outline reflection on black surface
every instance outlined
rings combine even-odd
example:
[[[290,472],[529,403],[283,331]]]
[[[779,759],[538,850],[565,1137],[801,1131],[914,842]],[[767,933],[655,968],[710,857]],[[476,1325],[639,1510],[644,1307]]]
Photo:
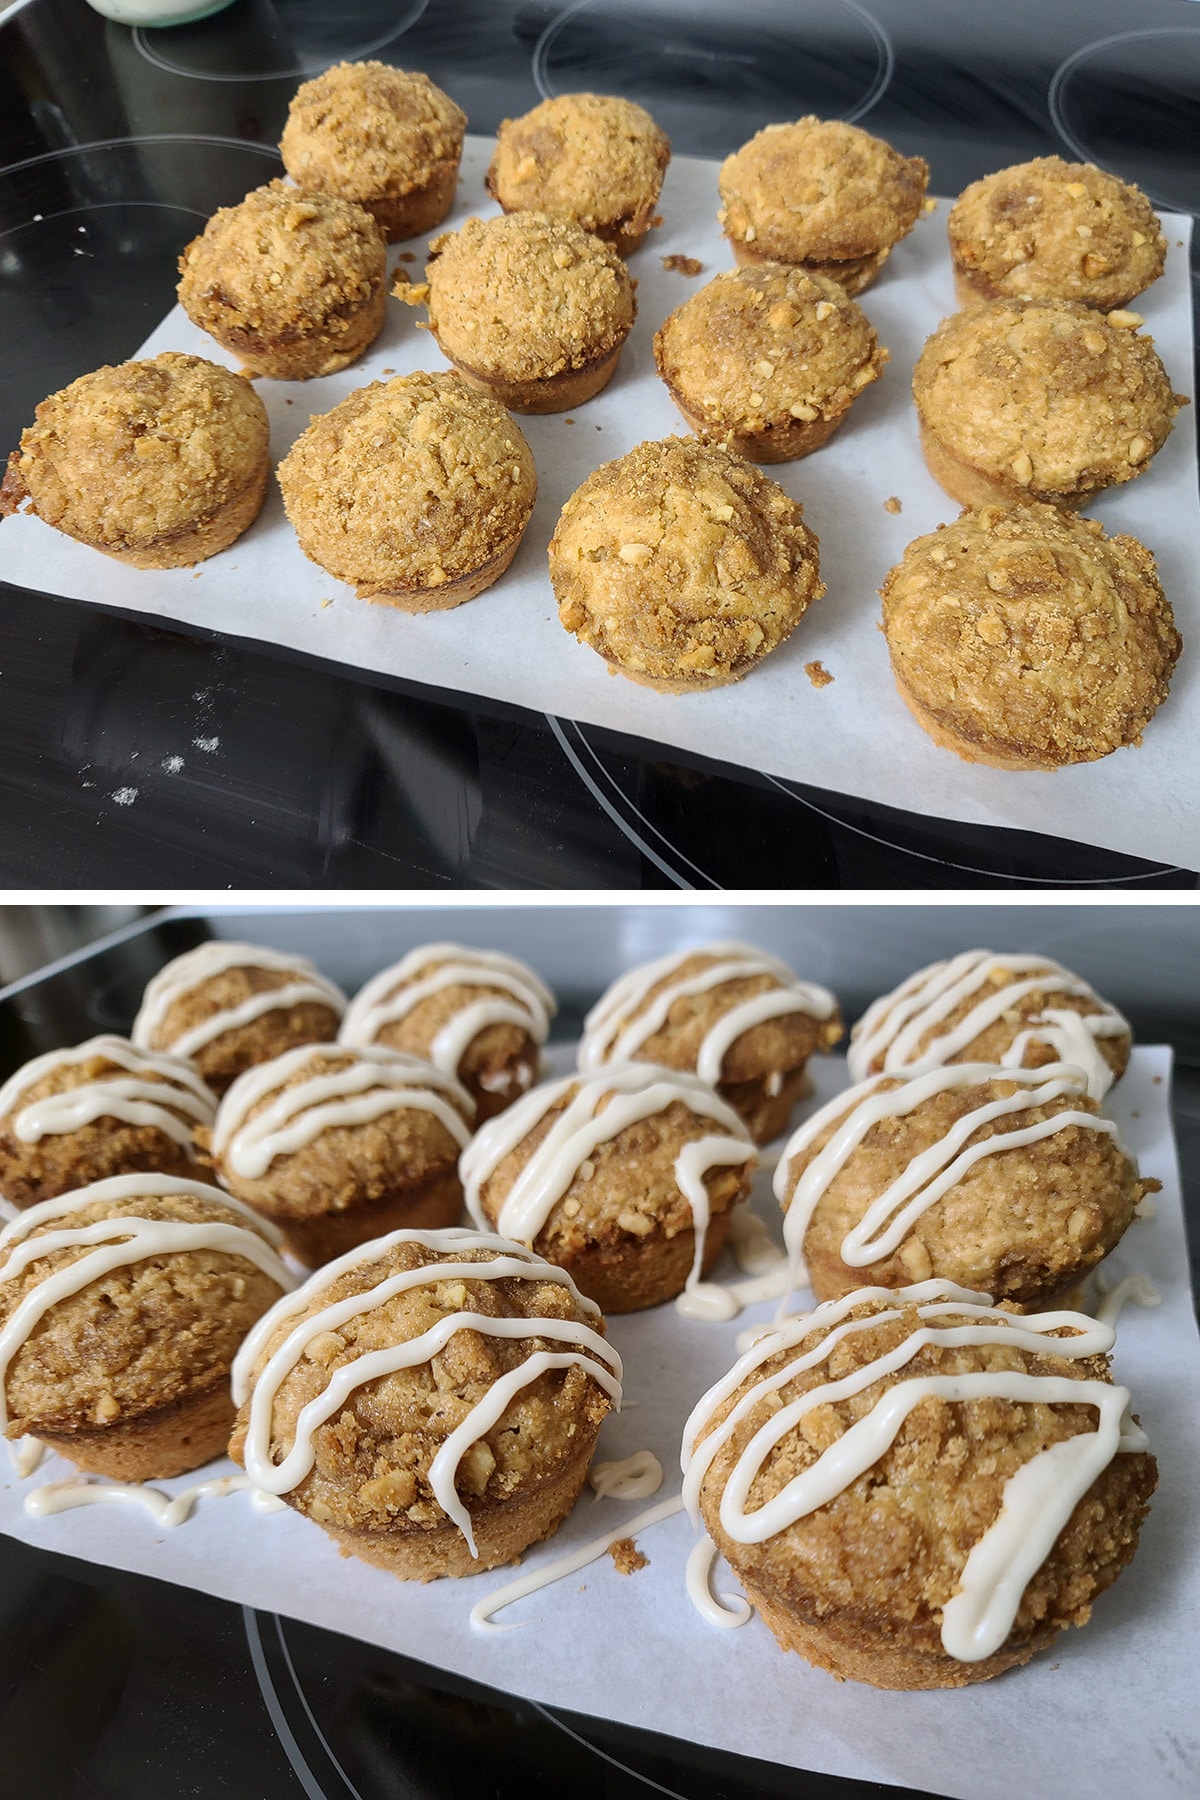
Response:
[[[166,31],[138,28],[134,35],[140,54],[163,69],[192,78],[239,81],[292,76],[298,78],[318,72],[337,61],[364,59],[392,44],[423,12],[429,0],[342,0],[336,7],[314,6],[304,0],[238,0],[228,12]],[[383,60],[401,61],[397,55]]]
[[[1051,90],[1051,108],[1057,125],[1076,153],[1141,186],[1156,203],[1176,211],[1200,213],[1200,27],[1122,33],[1079,52],[1058,72]]]

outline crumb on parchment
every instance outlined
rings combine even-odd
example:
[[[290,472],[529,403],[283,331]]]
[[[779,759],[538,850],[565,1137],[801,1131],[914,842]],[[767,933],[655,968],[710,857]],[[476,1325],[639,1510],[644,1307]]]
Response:
[[[698,276],[703,270],[704,266],[702,262],[695,258],[681,253],[673,253],[662,256],[662,267],[669,272],[674,272],[690,277]]]
[[[629,1575],[649,1565],[649,1559],[638,1550],[634,1538],[626,1537],[614,1541],[607,1549],[619,1574]]]
[[[884,510],[891,514],[896,515],[900,514],[902,510],[902,501],[896,496],[892,496],[884,501]]]
[[[805,663],[804,668],[810,682],[814,687],[819,689],[832,684],[835,678],[826,670],[820,660],[813,660]]]

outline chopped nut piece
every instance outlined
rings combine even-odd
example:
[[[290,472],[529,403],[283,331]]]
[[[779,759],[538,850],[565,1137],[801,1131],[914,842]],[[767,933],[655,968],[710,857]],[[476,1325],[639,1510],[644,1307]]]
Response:
[[[650,561],[653,554],[651,546],[636,542],[621,545],[618,552],[619,558],[626,563],[639,567],[643,567]]]
[[[773,364],[765,360],[760,360],[754,364],[754,372],[765,380],[771,379],[775,372]]]
[[[930,1279],[932,1272],[932,1263],[927,1248],[918,1237],[910,1237],[901,1245],[899,1253],[900,1259],[916,1283]]]
[[[1118,309],[1109,312],[1106,316],[1107,323],[1115,328],[1133,330],[1138,328],[1144,323],[1143,316],[1135,311],[1127,309]]]
[[[1128,449],[1128,459],[1132,465],[1145,460],[1151,453],[1153,449],[1152,441],[1139,434],[1131,440]]]
[[[620,1229],[638,1237],[645,1237],[653,1231],[655,1222],[645,1214],[632,1210],[625,1210],[618,1215],[617,1224]]]
[[[819,409],[806,402],[798,401],[792,403],[788,409],[791,416],[804,421],[811,421],[819,417]]]
[[[1078,181],[1074,181],[1067,184],[1066,190],[1072,197],[1079,198],[1083,197],[1087,191],[1085,184]]]
[[[1033,478],[1033,467],[1031,459],[1027,452],[1021,450],[1013,457],[1010,466],[1014,478],[1022,485],[1029,485]]]
[[[826,301],[820,301],[815,308],[815,317],[819,322],[823,322],[831,316],[832,316],[836,309],[832,302]]]

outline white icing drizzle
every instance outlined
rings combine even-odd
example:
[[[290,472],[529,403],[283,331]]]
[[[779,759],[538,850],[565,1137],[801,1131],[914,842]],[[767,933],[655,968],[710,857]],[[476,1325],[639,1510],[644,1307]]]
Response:
[[[1073,1125],[1105,1134],[1121,1142],[1114,1122],[1078,1108],[1067,1108],[1021,1129],[998,1132],[971,1145],[967,1141],[985,1124],[1062,1097],[1084,1097],[1088,1085],[1083,1070],[1056,1062],[1035,1070],[1017,1070],[990,1064],[960,1063],[912,1077],[882,1092],[887,1075],[873,1076],[835,1097],[792,1134],[776,1167],[773,1190],[781,1205],[787,1204],[791,1165],[831,1125],[842,1122],[795,1182],[784,1221],[784,1238],[794,1262],[786,1293],[795,1287],[805,1237],[818,1203],[872,1127],[883,1120],[905,1116],[940,1092],[999,1080],[1025,1083],[1010,1095],[980,1104],[960,1118],[936,1143],[917,1155],[882,1193],[878,1194],[842,1241],[838,1254],[849,1267],[864,1268],[895,1253],[917,1220],[958,1183],[975,1163],[990,1155],[1032,1144]]]
[[[737,1316],[745,1307],[782,1296],[787,1288],[788,1274],[787,1253],[776,1244],[764,1222],[747,1208],[737,1208],[730,1217],[730,1244],[735,1260],[748,1279],[727,1284],[700,1282],[676,1299],[676,1310],[690,1319],[706,1322],[725,1322]]]
[[[272,1496],[258,1491],[244,1473],[210,1478],[186,1488],[173,1497],[151,1486],[135,1483],[100,1483],[81,1478],[69,1478],[42,1486],[27,1495],[24,1501],[24,1511],[32,1517],[46,1517],[86,1505],[111,1504],[142,1507],[159,1527],[174,1528],[186,1522],[200,1498],[225,1497],[236,1492],[249,1492],[256,1511],[269,1512],[285,1510],[285,1503]]]
[[[130,1036],[137,1047],[149,1049],[160,1025],[176,1002],[213,977],[236,967],[289,973],[296,978],[283,986],[253,995],[239,1005],[225,1009],[173,1039],[168,1048],[177,1057],[192,1056],[219,1037],[273,1011],[308,1003],[327,1005],[340,1019],[347,1005],[344,994],[304,957],[243,943],[211,941],[169,962],[148,984]]]
[[[696,1609],[708,1623],[719,1628],[733,1628],[746,1624],[753,1615],[753,1609],[743,1595],[718,1596],[714,1594],[711,1583],[712,1572],[719,1553],[716,1546],[707,1534],[702,1534],[690,1552],[686,1567],[686,1586],[689,1597]]]
[[[272,1416],[278,1389],[313,1340],[414,1287],[456,1280],[524,1279],[563,1285],[578,1305],[599,1320],[599,1308],[581,1296],[569,1276],[521,1246],[489,1233],[457,1229],[435,1232],[400,1229],[322,1267],[298,1292],[287,1295],[259,1320],[243,1342],[233,1366],[233,1395],[239,1407],[248,1398],[255,1361],[281,1322],[299,1313],[344,1273],[382,1258],[398,1243],[415,1244],[444,1258],[390,1276],[361,1292],[313,1312],[288,1334],[254,1380],[244,1450],[245,1466],[256,1487],[280,1496],[293,1490],[311,1472],[316,1456],[313,1434],[318,1426],[341,1410],[352,1391],[370,1381],[431,1360],[459,1329],[509,1339],[543,1337],[572,1346],[563,1352],[537,1351],[495,1382],[438,1449],[427,1477],[441,1508],[459,1528],[473,1556],[477,1554],[470,1516],[454,1489],[458,1466],[469,1448],[495,1426],[517,1394],[548,1370],[581,1366],[620,1408],[621,1359],[596,1330],[574,1321],[544,1317],[494,1317],[471,1311],[454,1312],[415,1339],[361,1355],[335,1372],[321,1394],[301,1408],[291,1447],[278,1465],[271,1458]],[[489,1251],[491,1261],[454,1260],[454,1249]]]
[[[943,1066],[1031,992],[1058,993],[1094,1003],[1102,1010],[1084,1017],[1071,1009],[1047,1009],[1028,1020],[1001,1060],[1006,1067],[1017,1067],[1031,1042],[1049,1044],[1059,1061],[1083,1068],[1092,1098],[1102,1099],[1114,1077],[1095,1040],[1129,1034],[1129,1023],[1081,979],[1048,957],[1032,954],[1009,955],[974,950],[917,972],[893,991],[872,1004],[854,1029],[847,1059],[850,1073],[857,1082],[868,1075],[875,1060],[882,1058],[882,1073],[908,1075]],[[982,989],[983,995],[957,1025],[938,1034],[918,1057],[916,1049],[922,1038]],[[990,978],[997,971],[1015,978],[997,985]]]
[[[683,1504],[681,1496],[673,1496],[539,1569],[525,1574],[494,1590],[472,1608],[469,1617],[471,1626],[480,1631],[498,1632],[522,1628],[517,1625],[501,1625],[494,1623],[494,1615],[503,1608],[581,1569],[604,1555],[615,1542],[638,1535],[655,1524],[682,1511]]]
[[[25,1436],[15,1440],[9,1440],[9,1449],[10,1459],[18,1480],[24,1480],[35,1471],[47,1453],[47,1447],[34,1436]]]
[[[462,1149],[471,1135],[462,1115],[474,1114],[474,1101],[453,1077],[416,1058],[378,1045],[357,1049],[335,1044],[303,1045],[239,1075],[220,1103],[213,1135],[213,1153],[237,1176],[251,1181],[264,1175],[277,1157],[292,1155],[329,1129],[365,1123],[390,1112],[410,1107],[433,1114]],[[346,1063],[350,1066],[332,1068],[290,1088],[285,1085],[296,1071],[312,1062]],[[248,1120],[250,1112],[275,1089],[280,1090],[271,1104]]]
[[[1151,1195],[1147,1192],[1135,1207],[1135,1216],[1139,1219],[1149,1221],[1155,1219],[1158,1215],[1158,1207]]]
[[[577,1086],[577,1090],[516,1177],[502,1204],[496,1228],[506,1238],[532,1245],[556,1205],[587,1166],[594,1151],[635,1123],[658,1115],[677,1102],[724,1129],[684,1143],[674,1162],[675,1181],[692,1210],[696,1246],[685,1292],[699,1286],[710,1207],[704,1176],[715,1167],[755,1161],[756,1151],[739,1116],[698,1077],[642,1063],[606,1068],[597,1076],[572,1075],[538,1087],[482,1127],[463,1152],[459,1166],[469,1213],[482,1228],[487,1226],[480,1191],[508,1154]]]
[[[41,1259],[62,1248],[86,1248],[88,1253],[52,1271],[29,1290],[0,1328],[0,1432],[7,1423],[6,1380],[13,1357],[52,1308],[115,1269],[152,1257],[200,1249],[218,1250],[248,1260],[287,1293],[295,1284],[273,1247],[281,1241],[276,1230],[233,1197],[207,1185],[178,1178],[146,1174],[114,1177],[57,1197],[23,1212],[0,1232],[0,1249],[11,1252],[0,1268],[0,1282],[14,1280]],[[116,1203],[133,1197],[187,1195],[242,1214],[249,1222],[246,1228],[219,1218],[194,1223],[120,1215],[30,1236],[36,1227],[99,1202]]]
[[[802,1372],[827,1362],[836,1345],[847,1337],[903,1316],[898,1306],[855,1320],[848,1313],[868,1300],[915,1302],[922,1324],[896,1346],[840,1380],[827,1381],[777,1409],[745,1445],[726,1482],[718,1511],[722,1528],[735,1543],[763,1543],[831,1501],[886,1454],[912,1410],[928,1397],[954,1402],[996,1397],[1032,1404],[1084,1404],[1097,1408],[1099,1425],[1033,1455],[1005,1484],[999,1514],[969,1552],[957,1591],[943,1609],[942,1645],[955,1660],[980,1661],[997,1651],[1010,1633],[1027,1583],[1049,1554],[1080,1498],[1116,1453],[1144,1450],[1148,1440],[1127,1415],[1129,1391],[1101,1380],[1040,1376],[1003,1370],[943,1376],[903,1377],[884,1389],[872,1408],[767,1503],[748,1511],[750,1491],[769,1454],[816,1408],[849,1397],[902,1372],[922,1347],[1000,1344],[1075,1359],[1107,1352],[1115,1339],[1110,1327],[1068,1311],[1019,1316],[998,1311],[982,1296],[948,1282],[931,1281],[898,1291],[876,1288],[861,1289],[795,1320],[760,1341],[700,1401],[685,1426],[681,1458],[685,1504],[696,1522],[701,1485],[717,1454],[764,1395],[776,1393]],[[772,1357],[793,1349],[802,1351],[770,1376],[759,1375],[718,1426],[700,1438],[717,1409]],[[968,1321],[945,1327],[923,1323],[946,1314]],[[1075,1334],[1067,1338],[1052,1335],[1066,1327]]]
[[[708,992],[727,983],[768,974],[779,985],[732,1008],[719,1016],[703,1039],[697,1056],[696,1073],[710,1084],[718,1083],[726,1053],[741,1034],[770,1018],[799,1012],[826,1021],[836,1009],[835,997],[825,988],[800,981],[783,961],[750,946],[728,941],[685,948],[637,968],[616,980],[587,1015],[579,1050],[579,1068],[592,1071],[608,1063],[624,1063],[636,1058],[643,1044],[664,1026],[675,1001]],[[716,963],[688,979],[669,979],[687,960],[699,954],[714,956]],[[649,993],[660,981],[667,984],[647,1005]]]
[[[446,1074],[455,1074],[469,1045],[482,1030],[493,1024],[510,1023],[525,1031],[535,1044],[544,1044],[556,1006],[554,996],[533,970],[517,959],[500,952],[480,951],[451,942],[421,946],[368,982],[349,1005],[341,1029],[339,1042],[358,1047],[374,1043],[385,1026],[403,1019],[424,1000],[453,986],[495,989],[494,996],[465,1002],[436,1033],[428,1052],[430,1061]],[[489,1091],[505,1091],[514,1083],[505,1079],[498,1088],[494,1082]],[[439,962],[441,966],[422,977],[420,972]]]
[[[1124,1277],[1110,1289],[1100,1288],[1100,1300],[1095,1313],[1097,1320],[1107,1326],[1115,1328],[1123,1308],[1130,1303],[1142,1308],[1154,1308],[1161,1304],[1162,1298],[1146,1276],[1135,1272]]]
[[[608,1497],[623,1500],[647,1498],[659,1491],[663,1478],[663,1468],[658,1459],[648,1450],[641,1450],[622,1460],[593,1463],[589,1473],[588,1480],[598,1499]]]
[[[13,1111],[12,1129],[18,1140],[35,1145],[45,1136],[69,1133],[102,1117],[157,1129],[193,1155],[192,1124],[211,1124],[217,1100],[192,1066],[175,1057],[143,1051],[127,1040],[106,1033],[71,1049],[56,1050],[31,1060],[0,1088],[0,1116]],[[109,1074],[20,1107],[20,1097],[55,1069],[84,1063],[98,1057],[126,1071],[126,1075]]]

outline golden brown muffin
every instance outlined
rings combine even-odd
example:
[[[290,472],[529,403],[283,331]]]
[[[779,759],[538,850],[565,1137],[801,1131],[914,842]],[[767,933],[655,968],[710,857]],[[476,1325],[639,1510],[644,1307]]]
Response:
[[[787,1216],[784,1233],[793,1255],[802,1258],[817,1300],[833,1299],[865,1284],[893,1288],[934,1278],[979,1289],[1026,1312],[1061,1302],[1116,1245],[1152,1184],[1142,1183],[1111,1122],[1101,1118],[1083,1072],[1064,1063],[1027,1071],[980,1063],[960,1063],[906,1079],[875,1075],[836,1097],[792,1135],[776,1168],[775,1193]]]
[[[251,192],[238,206],[220,209],[180,256],[179,302],[192,322],[242,358],[248,374],[294,381],[337,372],[357,359],[382,329],[387,301],[385,237],[375,220],[363,208],[329,193],[303,193],[276,180]]]
[[[500,122],[496,150],[486,177],[487,189],[507,213],[528,210],[576,222],[627,256],[639,247],[657,222],[655,211],[670,154],[670,142],[643,107],[619,97],[580,93],[549,98],[521,117]]]
[[[215,1094],[222,1095],[238,1075],[298,1045],[334,1040],[346,1003],[344,995],[303,957],[238,942],[212,941],[172,960],[148,984],[130,1035],[140,1049],[166,1051],[192,1061]]]
[[[362,1049],[325,1044],[301,1046],[240,1076],[224,1096],[211,1133],[211,1162],[222,1185],[279,1227],[287,1250],[313,1268],[373,1238],[402,1227],[442,1227],[458,1223],[464,1200],[456,1162],[469,1137],[475,1104],[457,1081],[416,1058],[378,1046]]]
[[[407,72],[375,61],[338,64],[298,88],[290,105],[279,149],[286,171],[302,190],[331,192],[362,207],[374,216],[391,243],[432,230],[445,219],[453,204],[467,115],[423,73]]]
[[[599,1427],[619,1393],[620,1359],[603,1343],[604,1319],[563,1274],[517,1246],[475,1232],[394,1232],[322,1269],[250,1334],[234,1372],[234,1390],[241,1409],[229,1452],[258,1484],[321,1525],[343,1549],[406,1580],[465,1575],[506,1563],[555,1530],[569,1511],[586,1477]],[[371,1357],[372,1374],[356,1375],[356,1362]],[[298,1431],[299,1414],[309,1407],[307,1432]]]
[[[1038,504],[966,510],[957,522],[912,542],[883,585],[883,625],[898,690],[918,722],[937,744],[969,761],[1012,770],[1047,770],[1098,759],[1124,746],[1134,745],[1165,698],[1181,644],[1149,550],[1127,534],[1107,538],[1098,522]]]
[[[951,210],[947,225],[959,304],[970,306],[998,298],[1046,298],[1081,302],[1105,312],[1124,307],[1162,274],[1167,246],[1158,218],[1141,190],[1090,164],[1072,163],[1052,155],[1004,169],[969,185]]]
[[[806,1061],[816,1050],[828,1051],[844,1034],[837,1001],[827,989],[799,979],[782,961],[752,946],[721,942],[677,951],[631,970],[614,982],[587,1015],[579,1053],[580,1069],[590,1073],[614,1063],[645,1062],[698,1074],[737,1112],[757,1143],[781,1134],[804,1087]]]
[[[791,1322],[761,1341],[701,1400],[684,1429],[685,1494],[780,1645],[839,1678],[905,1690],[962,1687],[1026,1662],[1068,1626],[1087,1623],[1093,1603],[1132,1558],[1158,1475],[1144,1435],[1127,1416],[1129,1390],[1113,1386],[1107,1354],[1113,1331],[1078,1313],[1028,1319],[978,1305],[987,1297],[931,1282],[884,1298],[864,1289]]]
[[[654,351],[659,374],[688,424],[704,441],[717,442],[758,463],[774,463],[804,456],[827,441],[860,392],[879,377],[888,358],[864,313],[836,281],[795,268],[766,264],[722,273],[669,316],[654,337]]]
[[[895,243],[908,234],[922,209],[929,170],[922,158],[904,158],[887,143],[856,126],[808,116],[794,123],[767,126],[722,164],[718,180],[722,206],[718,216],[739,264],[773,262],[796,265],[834,280],[851,296],[874,281]]]
[[[234,1354],[249,1328],[294,1283],[276,1254],[277,1234],[236,1201],[203,1184],[153,1173],[109,1179],[32,1207],[0,1232],[0,1430],[11,1439],[32,1435],[85,1470],[127,1481],[162,1479],[190,1470],[223,1453],[235,1413],[228,1385]]]
[[[558,220],[530,211],[485,220],[470,218],[460,231],[442,236],[431,243],[426,285],[397,290],[404,300],[428,302],[430,327],[441,349],[465,379],[510,409],[524,414],[565,411],[596,395],[612,377],[635,316],[634,285],[619,254],[571,220]]]
[[[165,351],[154,358],[105,367],[81,377],[37,406],[34,424],[23,431],[20,449],[11,453],[0,493],[0,517],[14,514],[28,499],[29,509],[48,524],[83,543],[136,568],[188,567],[224,550],[249,527],[261,509],[269,473],[269,425],[264,405],[246,379],[199,357]]]
[[[818,540],[802,521],[802,507],[757,469],[724,447],[681,438],[639,444],[622,458],[598,467],[566,502],[549,546],[549,569],[562,625],[603,657],[612,672],[668,694],[704,691],[739,680],[788,637],[810,604],[826,591],[819,577]]]
[[[277,469],[286,511],[307,557],[363,597],[415,613],[449,609],[473,598],[495,582],[511,563],[532,513],[538,483],[529,444],[501,404],[476,390],[459,373],[419,373],[358,389],[326,415],[315,417]]]
[[[73,1048],[46,1053],[23,1066],[0,1088],[0,1194],[21,1209],[114,1175],[150,1171],[187,1177],[195,1171],[194,1129],[212,1124],[217,1100],[192,1065],[180,1059],[148,1053],[119,1037],[104,1034]]]
[[[361,1047],[379,1044],[425,1059],[462,1084],[476,1104],[476,1124],[494,1116],[526,1092],[539,1076],[541,1053],[557,1005],[553,993],[528,965],[499,951],[482,951],[453,942],[422,945],[368,981],[348,1007],[340,1034],[341,1043]]]
[[[604,1069],[594,1076],[569,1076],[536,1089],[477,1133],[459,1160],[468,1206],[478,1225],[527,1245],[570,1274],[579,1289],[609,1314],[641,1310],[694,1290],[715,1263],[726,1240],[732,1208],[748,1199],[756,1159],[750,1138],[736,1113],[697,1077],[642,1063]]]
[[[890,993],[875,1001],[853,1028],[846,1061],[855,1082],[871,1074],[909,1075],[957,1062],[983,1062],[1034,1069],[1055,1061],[1083,1069],[1091,1096],[1099,1101],[1126,1069],[1133,1039],[1128,1021],[1081,978],[1046,955],[1035,952],[1012,954],[973,950],[919,970]]]
[[[1175,394],[1151,338],[1109,322],[1081,303],[1051,300],[999,300],[944,320],[927,342],[914,369],[913,384],[925,461],[937,482],[963,506],[1014,505],[1036,500],[1076,509],[1107,488],[1139,476],[1166,440],[1183,397]]]

